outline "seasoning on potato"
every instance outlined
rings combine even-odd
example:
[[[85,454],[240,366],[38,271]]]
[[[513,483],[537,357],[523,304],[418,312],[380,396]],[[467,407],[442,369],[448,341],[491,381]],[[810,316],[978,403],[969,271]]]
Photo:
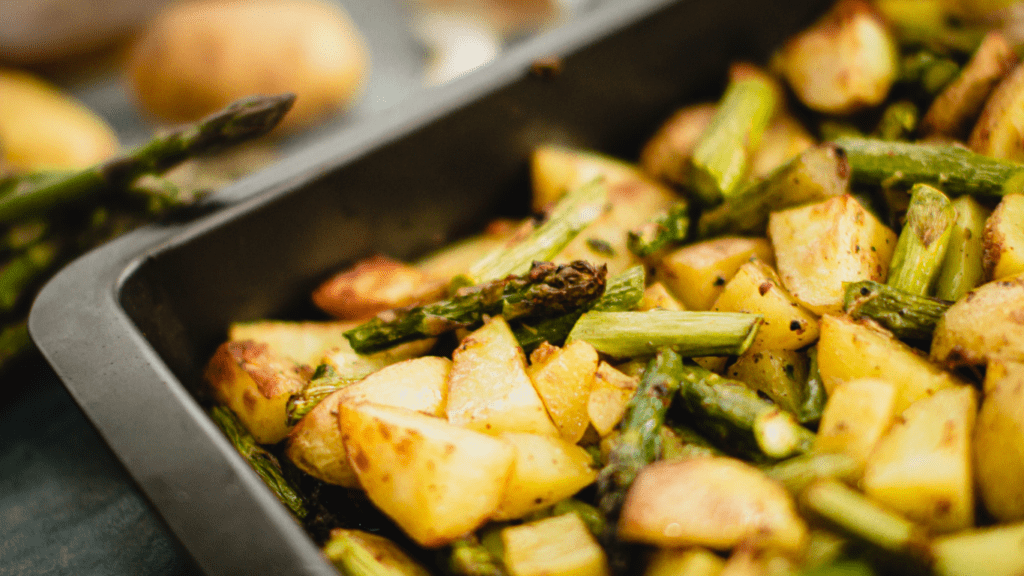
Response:
[[[369,53],[363,38],[347,14],[335,5],[315,0],[196,0],[172,4],[155,18],[135,42],[130,52],[127,79],[138,103],[146,112],[163,121],[180,122],[194,120],[248,94],[291,92],[297,95],[295,106],[282,124],[282,130],[292,131],[308,127],[351,106],[361,93],[369,72]]]

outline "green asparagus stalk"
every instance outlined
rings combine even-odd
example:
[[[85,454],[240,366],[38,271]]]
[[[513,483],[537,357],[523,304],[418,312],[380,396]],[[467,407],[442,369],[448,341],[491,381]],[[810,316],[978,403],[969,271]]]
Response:
[[[804,490],[800,497],[801,504],[810,511],[827,520],[845,532],[884,550],[914,559],[927,565],[932,559],[926,532],[923,528],[895,513],[882,507],[857,491],[834,479],[822,479],[814,482]]]
[[[471,534],[457,540],[451,544],[448,560],[448,570],[456,576],[508,576],[502,561],[475,536]]]
[[[887,106],[883,112],[875,131],[882,140],[899,141],[906,141],[911,139],[917,128],[920,117],[920,112],[916,104],[908,100],[899,100]]]
[[[735,193],[747,176],[751,155],[756,148],[775,110],[777,97],[774,89],[769,80],[757,73],[733,80],[729,83],[709,126],[702,135],[695,147],[692,157],[693,171],[693,187],[701,203],[706,206],[714,206]]]
[[[210,410],[210,415],[241,455],[284,505],[300,520],[304,519],[308,514],[305,500],[295,487],[284,477],[279,463],[273,455],[260,446],[231,410],[223,406],[216,406]]]
[[[701,215],[698,226],[698,237],[705,238],[724,234],[765,235],[770,212],[801,204],[813,202],[844,194],[848,191],[850,170],[843,151],[834,145],[826,143],[809,149],[775,170],[765,179],[749,186],[728,199],[721,205]]]
[[[32,285],[41,283],[44,278],[55,262],[58,255],[58,244],[52,240],[44,240],[27,248],[21,253],[14,256],[7,262],[0,267],[0,312],[11,312],[27,293],[27,288]]]
[[[662,427],[662,449],[661,460],[675,461],[697,457],[720,456],[724,454],[696,431],[691,428],[675,423],[666,422]]]
[[[798,424],[792,416],[761,397],[754,391],[741,382],[730,380],[698,366],[682,365],[678,367],[679,396],[688,412],[695,416],[699,425],[703,421],[715,426],[730,437],[752,442],[769,458],[779,459],[809,451],[813,444],[814,434]]]
[[[649,256],[670,245],[685,241],[688,234],[690,221],[688,204],[684,202],[676,202],[670,207],[658,214],[638,228],[628,232],[627,247],[635,255],[642,258]]]
[[[502,315],[507,321],[520,318],[560,316],[586,306],[600,297],[605,289],[606,267],[598,268],[586,261],[576,261],[570,264],[558,265],[548,262],[535,262],[527,274],[520,276],[510,276],[478,285],[459,289],[452,298],[431,304],[383,312],[375,318],[344,333],[354,350],[361,355],[383,350],[404,342],[436,336],[481,322],[486,315]]]
[[[917,86],[922,93],[930,98],[936,96],[960,74],[960,66],[950,58],[941,56],[930,50],[921,50],[905,56],[901,63],[899,79],[899,83]]]
[[[936,298],[915,295],[891,286],[871,281],[862,281],[845,285],[844,310],[854,319],[865,317],[873,319],[888,329],[900,339],[909,340],[926,341],[931,339],[935,325],[953,302]]]
[[[604,294],[588,309],[596,311],[625,311],[635,308],[643,298],[646,277],[643,267],[637,265],[607,280]],[[522,322],[513,324],[513,333],[525,351],[530,352],[545,341],[555,345],[561,345],[565,340],[585,310],[580,310],[565,315],[542,319],[535,322]]]
[[[338,528],[331,531],[329,539],[323,548],[323,552],[339,571],[346,576],[430,576],[430,572],[407,555],[397,544],[382,536],[359,530]]]
[[[912,188],[910,203],[906,216],[906,221],[895,247],[889,269],[887,285],[918,296],[929,296],[939,275],[956,219],[956,212],[947,196],[939,190],[925,184],[917,184]]]
[[[809,486],[817,480],[829,478],[850,484],[857,480],[862,469],[856,460],[845,454],[812,453],[794,457],[766,467],[762,469],[769,477],[779,482],[797,497]]]
[[[21,320],[5,326],[0,330],[0,368],[6,366],[10,361],[19,356],[26,351],[32,348],[32,341],[28,331],[26,320]]]
[[[940,144],[893,142],[871,138],[841,137],[833,141],[846,152],[852,172],[851,183],[856,185],[910,188],[913,184],[922,183],[940,187],[949,195],[956,196],[967,194],[985,196],[997,196],[1024,191],[1024,165],[978,154],[960,146]]]
[[[818,368],[817,347],[815,346],[808,349],[808,373],[803,400],[796,411],[797,421],[804,425],[817,425],[822,415],[827,399],[827,393]]]
[[[553,208],[547,221],[538,227],[524,239],[510,246],[499,248],[491,252],[472,265],[464,278],[456,278],[456,286],[479,284],[504,278],[509,275],[525,274],[534,262],[551,260],[578,234],[600,215],[608,201],[608,189],[600,178],[567,193]]]
[[[359,380],[358,378],[345,377],[337,374],[330,365],[320,365],[312,377],[308,385],[300,392],[290,396],[286,405],[286,412],[289,426],[294,426],[324,399],[332,393]]]
[[[983,253],[984,246],[983,237],[984,228],[989,212],[970,196],[962,196],[953,200],[953,206],[956,211],[956,219],[935,289],[935,295],[943,300],[957,301],[968,292],[982,283],[984,276]]]
[[[10,222],[30,216],[41,215],[58,206],[96,196],[104,192],[123,191],[137,178],[145,174],[159,174],[191,157],[263,135],[274,128],[291,107],[296,97],[291,94],[253,97],[239,101],[199,122],[157,137],[145,145],[98,165],[78,172],[38,174],[10,179],[0,186],[0,222]]]
[[[597,484],[599,509],[606,515],[613,518],[617,516],[626,493],[642,467],[656,460],[661,455],[661,438],[660,429],[673,396],[679,387],[678,373],[682,365],[682,356],[668,348],[661,348],[649,362],[635,393],[628,404],[617,436],[608,457],[608,462],[599,473]]]
[[[740,355],[749,347],[763,321],[763,317],[744,313],[653,310],[645,311],[607,312],[593,311],[583,314],[569,335],[568,340],[584,340],[600,352],[616,358],[652,355],[658,348],[667,346],[686,357]]]

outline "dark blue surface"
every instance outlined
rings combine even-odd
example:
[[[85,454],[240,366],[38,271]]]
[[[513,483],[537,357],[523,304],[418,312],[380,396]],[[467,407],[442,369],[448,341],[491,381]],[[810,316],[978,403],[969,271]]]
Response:
[[[176,541],[51,370],[36,353],[12,373],[2,375],[8,395],[0,404],[0,576],[75,575],[108,575],[159,576],[202,574],[192,560]]]

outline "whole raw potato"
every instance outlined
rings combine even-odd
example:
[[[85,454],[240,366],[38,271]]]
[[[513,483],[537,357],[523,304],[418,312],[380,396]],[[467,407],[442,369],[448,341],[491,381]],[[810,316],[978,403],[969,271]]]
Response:
[[[369,66],[367,48],[358,31],[345,13],[332,4],[315,0],[195,0],[174,4],[157,16],[133,47],[129,61],[129,81],[139,103],[149,113],[167,122],[185,122],[198,119],[248,95],[293,92],[298,96],[295,105],[282,122],[283,130],[296,130],[348,107],[361,91]]]

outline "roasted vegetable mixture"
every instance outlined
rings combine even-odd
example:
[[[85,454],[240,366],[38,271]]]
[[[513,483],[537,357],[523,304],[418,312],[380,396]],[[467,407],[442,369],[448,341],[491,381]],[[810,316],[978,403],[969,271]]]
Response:
[[[630,162],[597,152],[542,144],[531,155],[533,217],[495,221],[480,233],[411,263],[375,254],[325,280],[310,297],[332,320],[236,322],[207,365],[205,383],[213,417],[344,575],[789,575],[870,574],[1011,575],[1024,573],[1024,246],[1024,66],[1018,64],[1014,8],[998,1],[840,0],[831,11],[780,47],[767,63],[735,62],[717,101],[681,105]]]

